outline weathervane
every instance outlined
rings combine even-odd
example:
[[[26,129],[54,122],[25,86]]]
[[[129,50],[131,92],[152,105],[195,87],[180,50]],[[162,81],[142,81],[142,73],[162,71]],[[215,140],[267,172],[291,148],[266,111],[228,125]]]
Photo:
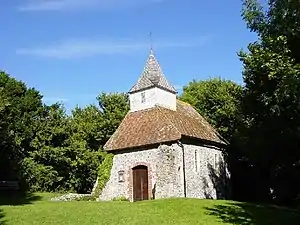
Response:
[[[153,43],[152,32],[149,33],[150,45],[150,50],[152,53],[153,49]]]

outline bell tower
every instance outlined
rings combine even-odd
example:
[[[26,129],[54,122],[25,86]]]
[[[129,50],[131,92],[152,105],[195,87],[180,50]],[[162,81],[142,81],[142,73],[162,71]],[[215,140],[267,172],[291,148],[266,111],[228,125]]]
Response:
[[[176,98],[177,92],[175,88],[169,83],[165,77],[161,68],[156,58],[152,48],[151,48],[146,64],[143,71],[141,75],[134,86],[129,90],[130,110],[132,112],[142,110],[150,108],[157,106],[161,106],[172,110],[176,110]]]

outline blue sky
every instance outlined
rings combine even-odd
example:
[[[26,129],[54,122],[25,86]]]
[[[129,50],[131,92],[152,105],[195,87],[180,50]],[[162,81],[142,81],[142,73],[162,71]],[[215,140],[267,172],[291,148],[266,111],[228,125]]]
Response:
[[[250,33],[240,15],[241,9],[241,0],[232,0],[228,1],[220,0],[139,0],[14,0],[0,2],[2,10],[0,24],[1,29],[0,42],[1,55],[0,68],[28,85],[37,89],[42,93],[47,104],[62,101],[68,109],[96,102],[95,98],[101,92],[127,92],[140,75],[148,55],[150,43],[148,32],[152,31],[154,50],[168,80],[179,89],[193,79],[205,79],[218,76],[241,83],[242,79],[241,75],[242,67],[236,53],[242,48],[246,48],[248,43],[256,39],[255,34]]]

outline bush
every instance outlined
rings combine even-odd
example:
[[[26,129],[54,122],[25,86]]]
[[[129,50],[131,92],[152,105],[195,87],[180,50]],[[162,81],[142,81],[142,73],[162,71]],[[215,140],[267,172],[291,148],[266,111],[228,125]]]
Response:
[[[29,186],[32,192],[33,191],[51,191],[57,187],[57,185],[62,178],[61,176],[60,178],[58,172],[54,170],[55,169],[51,166],[47,166],[40,164],[36,162],[31,158],[25,158],[23,161],[22,168],[24,172],[23,175],[26,182]]]
[[[119,197],[113,198],[113,201],[129,201],[129,199],[125,198],[127,197],[121,196]]]

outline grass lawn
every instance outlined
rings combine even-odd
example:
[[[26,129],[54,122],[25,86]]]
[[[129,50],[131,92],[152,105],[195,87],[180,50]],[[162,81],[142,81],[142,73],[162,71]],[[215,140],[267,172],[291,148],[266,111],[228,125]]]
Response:
[[[48,200],[56,194],[38,193],[21,200],[19,199],[9,200],[2,197],[0,200],[0,225],[21,224],[49,224],[53,225],[60,224],[81,224],[118,224],[116,225],[141,224],[161,225],[166,224],[180,225],[191,224],[205,224],[209,225],[226,224],[233,224],[248,225],[252,224],[263,225],[271,224],[278,225],[300,224],[300,211],[272,206],[258,205],[228,201],[185,199],[173,199],[155,200],[132,203],[126,202],[87,202],[83,201],[65,202],[52,202]]]

